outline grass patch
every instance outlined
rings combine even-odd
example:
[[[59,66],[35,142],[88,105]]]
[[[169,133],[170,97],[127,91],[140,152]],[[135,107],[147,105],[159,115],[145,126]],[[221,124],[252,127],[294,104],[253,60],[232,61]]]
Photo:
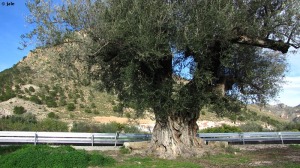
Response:
[[[6,154],[11,153],[24,147],[22,146],[17,146],[14,145],[10,146],[0,146],[0,155],[2,155]]]
[[[131,153],[130,149],[126,148],[124,147],[126,146],[122,146],[122,148],[121,146],[119,150],[121,154],[130,154]]]
[[[288,146],[291,148],[296,149],[300,149],[300,145],[298,144],[292,144]]]
[[[122,163],[120,163],[115,167],[120,168],[145,168],[149,167],[154,168],[181,168],[185,167],[190,168],[203,168],[200,165],[192,162],[188,162],[179,160],[166,160],[148,157],[134,157],[126,160]]]
[[[2,168],[9,168],[13,167],[17,168],[26,167],[58,167],[71,168],[75,167],[80,168],[84,168],[90,166],[110,166],[115,164],[115,160],[109,157],[102,155],[98,153],[88,153],[83,150],[77,150],[69,146],[63,146],[55,148],[49,146],[43,145],[34,146],[30,145],[27,145],[5,155],[1,154],[0,160],[0,164]]]
[[[207,160],[210,164],[210,165],[221,166],[232,166],[236,165],[245,164],[250,162],[250,159],[247,157],[242,156],[238,155],[230,154],[224,153],[226,154],[209,155],[206,156],[201,159]]]

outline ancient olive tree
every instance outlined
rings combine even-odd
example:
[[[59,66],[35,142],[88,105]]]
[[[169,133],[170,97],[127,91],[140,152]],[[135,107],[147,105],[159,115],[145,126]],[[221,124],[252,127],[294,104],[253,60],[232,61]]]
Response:
[[[66,58],[72,57],[82,60],[90,71],[91,79],[100,80],[103,88],[116,94],[124,106],[132,107],[141,113],[146,110],[151,110],[155,115],[156,123],[153,133],[150,150],[162,157],[170,157],[193,154],[202,144],[196,136],[198,128],[196,122],[199,117],[199,112],[205,105],[220,113],[225,110],[238,110],[243,102],[266,102],[278,93],[286,66],[284,55],[292,47],[296,49],[300,46],[299,34],[300,6],[300,0],[169,0],[67,0],[54,6],[51,1],[36,0],[26,3],[31,13],[27,21],[36,25],[36,29],[25,35],[24,39],[36,39],[42,47],[63,46],[59,51]]]

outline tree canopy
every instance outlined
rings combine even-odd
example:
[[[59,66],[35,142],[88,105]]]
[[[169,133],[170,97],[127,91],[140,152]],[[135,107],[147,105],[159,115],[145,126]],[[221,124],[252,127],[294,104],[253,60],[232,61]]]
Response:
[[[52,1],[38,0],[26,2],[31,14],[28,18],[28,22],[37,25],[34,30],[23,36],[26,39],[36,39],[39,46],[50,47],[59,45],[63,47],[65,59],[74,58],[81,60],[86,63],[86,67],[90,70],[91,78],[100,80],[102,87],[117,94],[123,105],[135,108],[138,112],[142,112],[146,109],[151,110],[155,113],[157,124],[155,128],[158,132],[154,133],[152,141],[158,148],[175,153],[184,153],[183,148],[176,149],[167,147],[177,144],[167,142],[168,137],[178,137],[173,141],[190,146],[197,144],[196,140],[177,139],[182,136],[195,136],[196,124],[200,109],[208,105],[220,113],[227,109],[238,110],[242,102],[266,102],[278,93],[286,68],[285,58],[283,54],[287,53],[290,47],[299,48],[300,44],[299,36],[300,0],[155,0],[151,1],[139,0],[67,0],[55,6]],[[186,70],[189,75],[188,80],[181,72]],[[172,129],[176,132],[170,133]]]

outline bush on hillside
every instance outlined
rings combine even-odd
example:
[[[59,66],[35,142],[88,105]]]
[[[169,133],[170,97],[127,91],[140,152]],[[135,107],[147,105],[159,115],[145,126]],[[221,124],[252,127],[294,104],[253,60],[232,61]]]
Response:
[[[13,110],[13,113],[18,115],[26,113],[26,109],[22,106],[15,106]]]
[[[46,101],[47,108],[48,107],[53,108],[57,107],[57,103],[53,100],[50,100]]]
[[[53,112],[51,112],[47,114],[47,117],[53,119],[58,119],[60,117]]]
[[[66,108],[67,108],[68,111],[74,111],[76,107],[74,103],[68,103]]]
[[[37,104],[42,104],[42,102],[39,98],[38,96],[34,95],[33,95],[28,99],[31,101]]]
[[[289,123],[285,125],[284,125],[282,129],[282,130],[279,131],[300,131],[300,123]]]
[[[71,131],[74,132],[86,132],[97,133],[95,132],[102,133],[112,133],[124,131],[126,133],[140,133],[139,129],[136,127],[132,125],[121,124],[119,123],[113,122],[105,124],[90,124],[82,122],[78,122],[80,123],[74,123],[74,124]]]
[[[248,123],[239,126],[240,129],[244,132],[261,132],[263,131],[263,127],[259,124],[255,122],[246,122]]]
[[[29,88],[30,93],[31,92],[35,92],[35,90],[31,85]]]
[[[32,130],[37,131],[41,131],[58,132],[66,132],[68,131],[68,127],[67,123],[57,120],[48,118],[45,119],[41,121],[36,124],[36,128]]]
[[[242,131],[239,127],[226,125],[227,124],[223,124],[221,127],[217,127],[209,128],[202,130],[199,132],[206,133],[229,133],[242,132]]]
[[[2,117],[0,120],[0,131],[43,131],[62,132],[66,132],[68,131],[68,127],[67,123],[60,121],[52,119],[45,119],[41,121],[37,121],[35,116],[31,114],[28,114],[24,116],[10,116]]]

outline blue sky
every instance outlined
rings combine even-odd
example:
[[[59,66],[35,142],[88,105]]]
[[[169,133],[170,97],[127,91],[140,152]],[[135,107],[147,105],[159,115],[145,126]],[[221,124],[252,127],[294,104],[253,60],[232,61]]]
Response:
[[[28,54],[30,50],[34,48],[34,46],[30,46],[24,50],[18,50],[17,48],[22,46],[19,44],[21,40],[20,35],[30,31],[30,27],[25,21],[25,17],[29,12],[25,5],[25,0],[0,0],[0,24],[1,22],[0,31],[0,71],[11,67],[19,61]],[[273,104],[281,102],[287,105],[291,106],[295,106],[300,104],[300,50],[295,54],[290,53],[286,56],[290,65],[289,66],[290,71],[286,75],[286,79],[287,83],[283,86],[283,90],[280,94],[277,102],[270,102]],[[12,2],[15,4],[12,6],[7,6],[8,2]]]

